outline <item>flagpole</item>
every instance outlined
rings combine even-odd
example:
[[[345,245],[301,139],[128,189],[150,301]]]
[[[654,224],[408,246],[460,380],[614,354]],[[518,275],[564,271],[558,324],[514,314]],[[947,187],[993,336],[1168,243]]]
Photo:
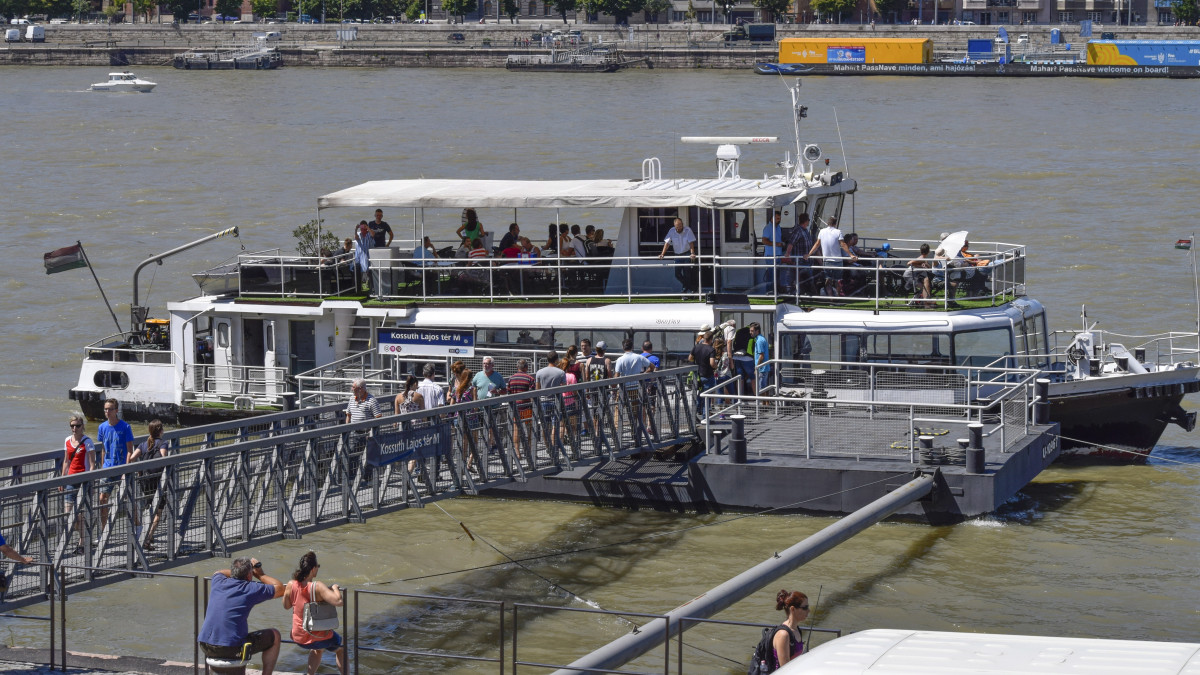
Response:
[[[88,268],[92,275],[103,298],[106,308],[108,308],[120,335],[123,331],[118,320],[94,271],[94,267],[91,265],[83,246],[81,242],[77,240],[77,243],[83,256]]]
[[[1200,256],[1200,251],[1197,250],[1196,243],[1196,235],[1194,230],[1191,237],[1190,252],[1193,259],[1193,271],[1194,287],[1196,300],[1197,326],[1198,340],[1200,340],[1200,276],[1197,272],[1197,256]]]

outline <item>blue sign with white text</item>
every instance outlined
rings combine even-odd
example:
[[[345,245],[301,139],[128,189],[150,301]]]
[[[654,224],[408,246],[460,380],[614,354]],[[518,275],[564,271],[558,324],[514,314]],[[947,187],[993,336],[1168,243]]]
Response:
[[[460,331],[413,328],[378,328],[377,334],[378,353],[382,355],[403,356],[464,356],[469,357],[474,355],[475,337],[473,331]]]
[[[827,63],[865,63],[866,50],[864,46],[852,47],[841,47],[831,46],[827,48]]]
[[[451,445],[452,429],[449,421],[436,424],[394,432],[379,433],[368,441],[365,460],[367,464],[378,467],[402,460],[418,460],[438,456],[449,456]]]

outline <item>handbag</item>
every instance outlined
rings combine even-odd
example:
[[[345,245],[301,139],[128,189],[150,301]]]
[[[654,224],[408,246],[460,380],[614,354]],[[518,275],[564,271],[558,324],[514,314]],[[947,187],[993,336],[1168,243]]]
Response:
[[[325,602],[315,602],[311,601],[304,604],[303,613],[302,628],[309,633],[334,630],[338,628],[339,621],[337,608]]]
[[[316,601],[310,601],[305,603],[303,608],[301,628],[305,631],[310,633],[336,630],[339,625],[337,608],[329,603]]]

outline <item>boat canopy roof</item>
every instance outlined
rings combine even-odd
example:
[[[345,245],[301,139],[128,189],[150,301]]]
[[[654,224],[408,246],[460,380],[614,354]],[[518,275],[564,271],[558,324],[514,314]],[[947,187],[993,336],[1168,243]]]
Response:
[[[739,178],[714,179],[594,180],[473,180],[431,179],[371,181],[322,196],[318,200],[318,208],[387,206],[401,208],[459,208],[467,206],[479,208],[570,208],[693,207],[727,209],[762,209],[790,204],[805,193],[805,186],[784,184],[778,176],[758,180]]]

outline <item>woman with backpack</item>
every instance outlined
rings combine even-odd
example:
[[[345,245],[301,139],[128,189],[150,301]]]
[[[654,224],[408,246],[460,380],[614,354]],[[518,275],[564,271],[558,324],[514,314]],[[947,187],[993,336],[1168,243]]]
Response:
[[[298,646],[309,651],[307,662],[307,675],[315,675],[319,669],[324,651],[328,649],[334,650],[339,672],[345,672],[345,652],[340,634],[333,630],[308,632],[304,627],[304,606],[310,602],[323,602],[337,608],[343,605],[342,593],[338,585],[327,586],[315,578],[320,568],[315,552],[309,551],[301,557],[298,568],[289,582],[283,596],[283,608],[293,610],[291,637]]]
[[[807,597],[803,592],[782,590],[777,595],[776,609],[785,611],[785,619],[773,633],[772,640],[773,671],[803,653],[803,644],[799,626],[809,616],[809,602]]]
[[[69,418],[70,435],[66,437],[63,464],[63,476],[90,471],[94,468],[93,459],[95,452],[94,442],[85,434],[86,420],[83,412],[74,412]],[[79,486],[74,485],[63,488],[65,492],[64,504],[68,517],[75,508],[78,497]],[[79,532],[80,546],[76,551],[81,553],[84,536],[81,518],[77,514],[73,528]]]

